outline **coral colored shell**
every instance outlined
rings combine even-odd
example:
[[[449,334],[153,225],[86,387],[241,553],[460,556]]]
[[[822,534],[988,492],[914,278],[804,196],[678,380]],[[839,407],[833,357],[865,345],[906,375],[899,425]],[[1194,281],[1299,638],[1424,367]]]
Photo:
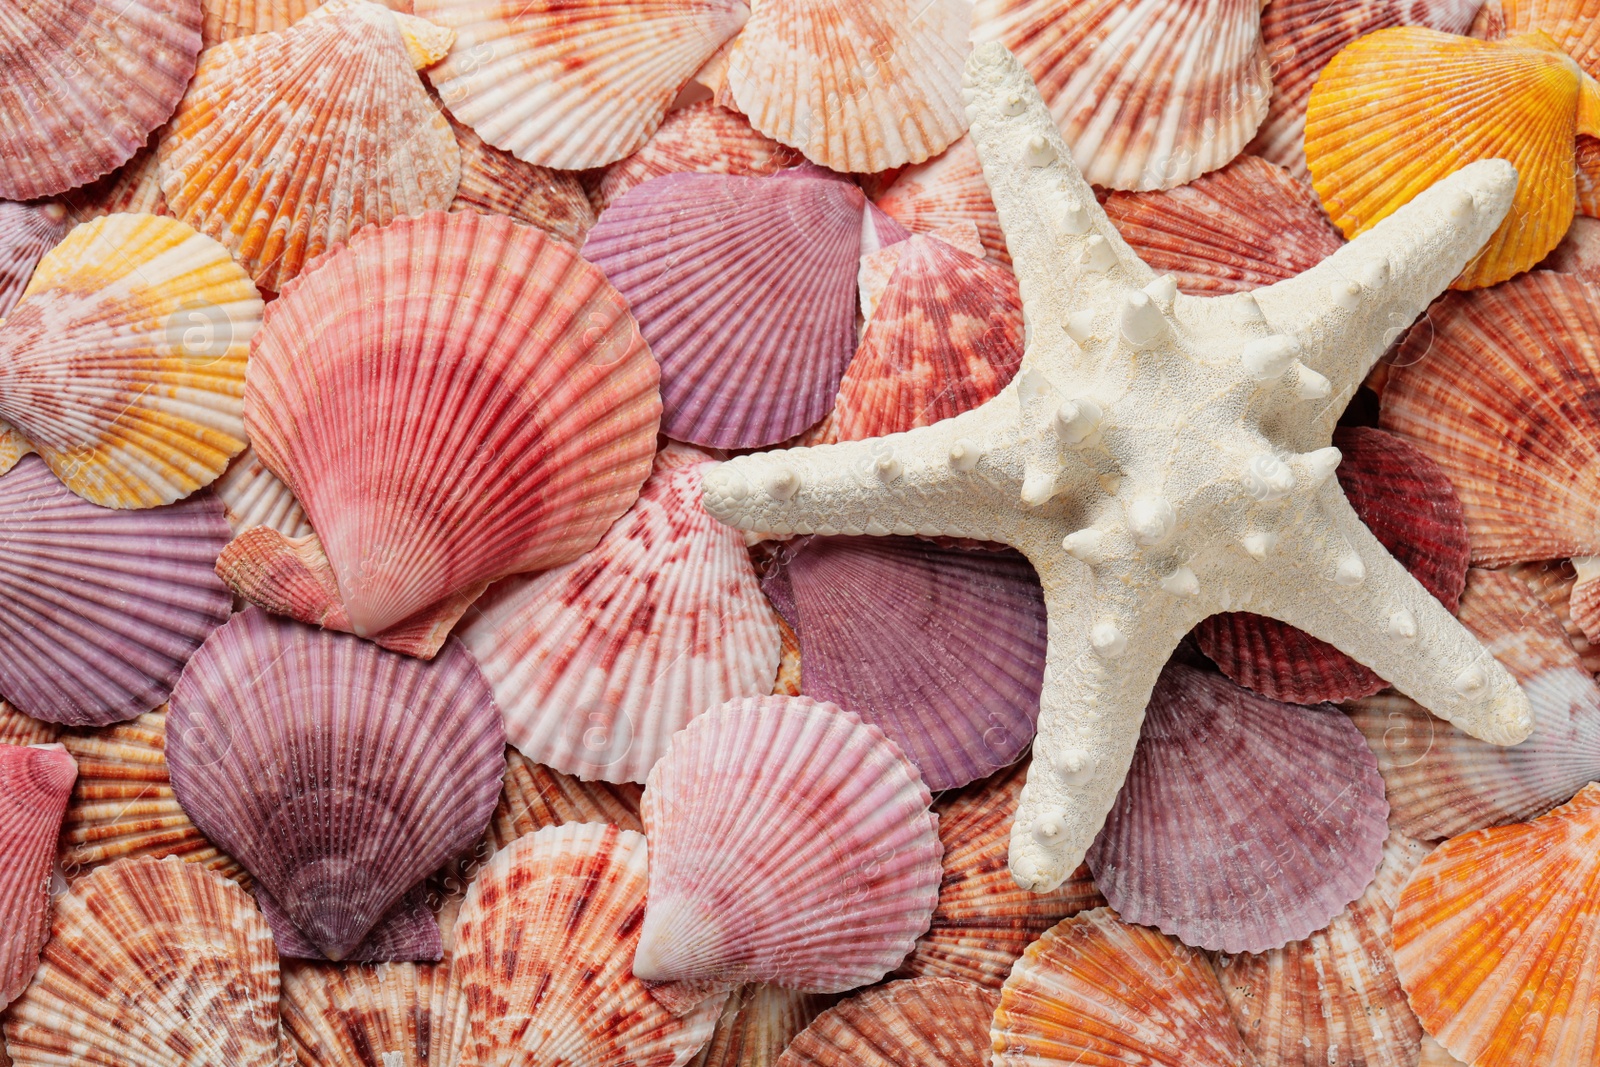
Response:
[[[459,987],[449,965],[385,964],[374,966],[340,966],[295,961],[282,965],[280,1010],[291,1048],[298,1054],[298,1067],[452,1067],[465,1039],[467,1022]]]
[[[1495,0],[1484,6],[1498,16],[1497,34],[1515,35],[1540,30],[1551,38],[1584,69],[1593,74],[1600,66],[1600,8],[1593,0]]]
[[[1153,691],[1132,765],[1119,795],[1086,859],[1099,889],[1125,919],[1159,928],[1195,946],[1232,952],[1262,952],[1319,931],[1369,884],[1381,858],[1388,810],[1377,762],[1348,718],[1334,708],[1284,705],[1242,689],[1222,677],[1170,662]]]
[[[1344,453],[1336,477],[1355,511],[1380,541],[1446,607],[1454,610],[1463,588],[1469,553],[1468,528],[1451,482],[1427,454],[1396,436],[1366,426],[1337,429],[1332,440]],[[1228,613],[1207,618],[1195,631],[1202,651],[1236,682],[1278,700],[1306,704],[1369,696],[1387,684],[1374,672],[1328,644],[1283,623],[1249,613]]]
[[[772,691],[772,695],[800,696],[801,692],[801,666],[798,636],[787,621],[774,609],[774,617],[778,624],[781,636],[781,653],[779,667]]]
[[[558,566],[577,558],[632,504],[651,467],[659,412],[658,370],[620,295],[568,245],[505,218],[462,212],[402,220],[358,236],[275,300],[252,354],[244,418],[257,455],[290,489],[317,530],[339,618],[325,623],[375,638],[410,625],[432,635],[413,652],[429,656],[484,584],[509,574]],[[280,556],[296,552],[279,538]]]
[[[52,743],[58,739],[62,731],[62,725],[34,718],[19,711],[8,702],[0,698],[0,744],[23,746]]]
[[[574,171],[613,163],[639,149],[654,131],[683,84],[744,22],[747,10],[736,0],[622,0],[601,4],[572,4],[555,0],[509,3],[499,0],[415,0],[416,15],[456,31],[451,52],[427,73],[448,109],[489,143],[531,164]]]
[[[623,829],[643,832],[643,825],[638,815],[643,789],[632,783],[586,782],[533,762],[512,748],[508,748],[501,797],[490,823],[489,838],[496,849],[504,848],[520,837],[546,827],[575,822],[609,823]]]
[[[1478,1067],[1519,1067],[1542,1064],[1576,1067],[1600,1061],[1600,1041],[1589,1006],[1593,976],[1600,965],[1600,945],[1592,936],[1600,847],[1600,786],[1588,785],[1569,803],[1530,823],[1477,831],[1451,839],[1424,860],[1405,887],[1393,920],[1396,968],[1421,1023],[1448,1051]]]
[[[250,608],[216,631],[191,661],[172,696],[167,750],[173,787],[184,809],[208,837],[240,860],[307,938],[332,959],[350,954],[405,891],[479,838],[494,808],[503,771],[503,732],[490,693],[464,649],[449,644],[432,663],[405,658],[349,636],[319,631]]]
[[[1194,295],[1211,296],[1260,288],[1294,276],[1316,265],[1344,244],[1340,234],[1328,222],[1310,189],[1274,164],[1248,154],[1184,186],[1165,191],[1111,193],[1102,207],[1125,240],[1154,271],[1171,273],[1180,291]]]
[[[774,1067],[900,1067],[909,1063],[921,1067],[988,1067],[989,1026],[999,999],[996,993],[971,983],[953,979],[928,977],[894,982],[865,991],[823,1013],[793,1040]]]
[[[890,243],[882,243],[873,251],[865,251],[867,244],[864,232],[863,249],[857,275],[857,283],[860,301],[861,327],[860,333],[864,335],[867,324],[873,317],[898,266],[903,253],[923,246],[924,242],[909,243],[910,232],[894,235]],[[958,222],[927,232],[926,237],[982,260],[985,252],[975,224],[968,222]],[[1015,280],[1006,272],[1001,272],[1005,276],[1004,289],[1015,295]],[[927,257],[913,256],[913,260],[926,261]],[[874,215],[871,222],[875,231],[877,219]],[[869,214],[878,210],[869,204]],[[890,218],[889,223],[904,230]]]
[[[1404,883],[1430,849],[1396,832],[1389,835],[1375,881],[1323,930],[1266,954],[1247,954],[1218,960],[1218,974],[1241,1035],[1261,1064],[1288,1067],[1416,1067],[1421,1027],[1409,1006],[1394,966],[1390,941],[1393,912]]]
[[[1106,188],[1140,190],[1172,188],[1222,166],[1235,157],[1254,134],[1266,113],[1271,81],[1262,43],[1259,0],[979,0],[974,11],[973,36],[976,41],[999,41],[1016,54],[1036,82],[1086,180]]]
[[[285,30],[321,5],[321,0],[203,0],[204,12],[203,39],[207,47],[229,40],[261,33]],[[409,14],[412,10],[411,0],[378,0],[391,10]]]
[[[1600,216],[1600,140],[1580,133],[1576,142],[1576,210],[1583,215],[1593,218]]]
[[[853,184],[799,170],[763,178],[694,174],[673,174],[639,185],[609,207],[589,235],[583,251],[624,295],[661,366],[664,411],[661,431],[674,439],[715,447],[755,447],[787,440],[819,420],[827,411],[855,347],[856,273],[862,240],[864,197]]]
[[[1577,276],[1592,286],[1600,284],[1600,219],[1577,217],[1573,221],[1565,237],[1541,264],[1541,268]]]
[[[1410,439],[1441,468],[1454,486],[1466,516],[1474,564],[1489,565],[1600,554],[1600,403],[1593,386],[1600,369],[1600,292],[1570,275],[1539,271],[1486,291],[1449,295],[1429,309],[1429,329],[1413,329],[1398,349],[1382,402],[1381,425]]]
[[[12,1007],[5,1020],[6,1045],[16,1067],[159,1065],[166,1067],[280,1067],[279,962],[267,924],[243,890],[218,874],[180,860],[143,858],[110,865],[77,882],[56,901],[50,939],[31,987]]]
[[[972,140],[964,135],[937,157],[904,170],[875,200],[877,207],[915,233],[925,233],[958,223],[970,223],[976,226],[987,254],[1003,264],[1011,263],[1006,243]]]
[[[40,259],[60,241],[70,227],[67,210],[60,203],[28,204],[0,201],[0,320],[9,314],[29,282]]]
[[[191,654],[230,613],[230,598],[211,568],[228,535],[219,503],[206,494],[166,507],[135,512],[115,511],[89,504],[67,491],[36,457],[27,457],[0,479],[0,540],[7,550],[0,557],[0,689],[20,709],[33,717],[75,725],[101,725],[134,717],[163,703]]]
[[[687,1067],[773,1067],[792,1039],[829,1005],[833,998],[796,992],[773,985],[750,985],[738,988],[728,997],[709,1043],[688,1063]]]
[[[160,144],[160,186],[174,215],[222,243],[262,288],[279,291],[318,255],[347,241],[359,229],[450,205],[460,177],[459,151],[451,129],[415,73],[410,47],[419,34],[438,30],[414,19],[407,25],[383,6],[361,0],[334,0],[284,31],[239,38],[206,50],[193,82]]]
[[[78,226],[41,260],[25,293],[0,326],[0,417],[21,433],[71,490],[106,507],[143,508],[173,502],[212,482],[245,444],[240,417],[247,347],[261,320],[262,302],[246,276],[220,246],[177,221],[145,215],[114,215]]]
[[[1538,599],[1553,610],[1566,633],[1568,642],[1577,653],[1584,669],[1593,674],[1600,673],[1600,648],[1590,643],[1581,626],[1572,618],[1571,599],[1577,579],[1576,569],[1567,561],[1541,561],[1513,565],[1504,569],[1525,583]]]
[[[172,113],[195,70],[200,45],[201,0],[49,0],[9,7],[0,24],[0,199],[23,200],[60,193],[87,183],[126,162]]]
[[[74,222],[83,223],[109,214],[130,213],[172,217],[160,188],[157,146],[164,131],[164,126],[152,133],[146,143],[127,163],[95,182],[60,196]]]
[[[251,527],[261,525],[269,526],[288,537],[303,537],[313,532],[303,510],[287,486],[272,473],[256,455],[253,448],[247,446],[233,461],[212,487],[215,496],[222,502],[229,526],[236,535]]]
[[[77,771],[72,757],[58,745],[26,747],[0,744],[0,1009],[11,1002],[25,989],[39,961],[39,952],[49,934],[50,899],[49,890],[57,835]]]
[[[1032,739],[1044,674],[1046,626],[1043,593],[1032,568],[1019,553],[947,548],[910,537],[812,538],[793,551],[783,569],[794,599],[807,696],[846,707],[883,731],[913,762],[932,791],[966,785],[1016,761]]]
[[[806,992],[838,992],[874,982],[898,966],[928,925],[938,895],[940,846],[928,791],[905,755],[877,729],[828,703],[772,696],[730,702],[693,720],[651,772],[641,811],[651,844],[650,894],[633,972],[651,981],[724,982],[769,981]],[[780,881],[726,877],[728,871],[757,871],[770,861],[774,841],[783,841],[784,870],[806,873]]]
[[[608,530],[595,548],[572,563],[530,577],[507,579],[478,601],[460,636],[494,690],[510,742],[532,760],[584,779],[641,783],[677,731],[703,711],[740,696],[770,692],[782,642],[739,532],[716,521],[702,508],[700,478],[712,458],[694,449],[673,444],[660,453],[634,507]]]
[[[643,181],[673,173],[718,173],[752,177],[765,176],[800,162],[799,153],[756,132],[742,115],[708,100],[670,112],[642,149],[608,167],[595,192],[595,206],[602,211]]]
[[[595,221],[595,210],[576,175],[526,163],[485,143],[470,128],[452,119],[450,124],[460,150],[461,179],[449,209],[507,216],[533,226],[577,246]]]
[[[734,104],[762,134],[801,151],[809,160],[841,172],[873,173],[934,157],[965,132],[967,122],[960,93],[970,8],[959,0],[761,0],[734,44],[728,59],[727,84]]]
[[[673,1067],[684,1063],[710,1038],[721,1003],[714,997],[678,1017],[663,1008],[630,969],[641,926],[647,883],[645,837],[601,824],[577,823],[538,830],[497,854],[470,888],[458,918],[455,961],[471,1022],[468,1062],[478,1067],[557,1063],[581,1067]]]
[[[1520,177],[1507,219],[1452,284],[1459,289],[1488,286],[1534,266],[1561,240],[1574,213],[1574,139],[1577,132],[1600,133],[1600,86],[1540,33],[1488,43],[1424,28],[1399,27],[1375,31],[1346,47],[1325,68],[1311,92],[1306,121],[1306,155],[1317,192],[1330,216],[1349,238],[1366,231],[1436,181],[1478,159],[1503,158],[1515,166]]]
[[[1073,1064],[1138,1065],[1142,1067],[1255,1067],[1255,1060],[1235,1028],[1215,973],[1202,954],[1154,930],[1122,922],[1113,910],[1102,908],[1062,921],[1032,944],[1006,981],[992,1025],[993,1067],[1048,1067]]]

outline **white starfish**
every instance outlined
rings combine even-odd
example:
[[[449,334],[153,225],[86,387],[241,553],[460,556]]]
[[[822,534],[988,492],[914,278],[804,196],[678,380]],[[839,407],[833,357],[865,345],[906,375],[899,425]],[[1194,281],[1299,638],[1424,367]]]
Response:
[[[1454,277],[1497,227],[1510,204],[1517,173],[1503,160],[1478,162],[1439,182],[1312,270],[1252,293],[1205,299],[1177,294],[1170,276],[1157,278],[1120,238],[1078,172],[1029,76],[1002,45],[977,46],[966,67],[970,126],[1019,279],[1028,330],[1027,352],[1015,382],[980,408],[911,432],[858,442],[745,456],[711,469],[703,482],[709,512],[742,529],[779,533],[948,535],[1005,542],[1026,553],[1042,580],[1048,609],[1049,651],[1033,762],[1012,831],[1010,869],[1022,887],[1044,892],[1073,871],[1100,828],[1130,765],[1148,697],[1171,652],[1195,623],[1216,612],[1247,609],[1285,621],[1341,648],[1436,714],[1489,742],[1515,744],[1531,731],[1530,706],[1513,679],[1380,544],[1352,510],[1333,474],[1341,454],[1329,444],[1336,420],[1375,359]]]

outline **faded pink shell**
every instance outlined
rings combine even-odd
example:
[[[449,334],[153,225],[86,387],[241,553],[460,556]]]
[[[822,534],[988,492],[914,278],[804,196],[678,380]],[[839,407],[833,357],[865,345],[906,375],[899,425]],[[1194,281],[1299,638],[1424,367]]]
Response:
[[[56,839],[77,772],[75,761],[59,744],[27,747],[0,744],[0,1010],[16,998],[27,985],[39,961],[39,953],[49,935],[51,874],[54,864]]]
[[[642,149],[608,167],[595,192],[596,209],[603,211],[631,189],[649,179],[675,173],[720,173],[751,177],[764,176],[801,162],[800,153],[756,132],[742,114],[709,101],[703,101],[670,112]]]
[[[60,203],[28,204],[0,200],[0,318],[4,318],[15,305],[32,276],[40,258],[64,236],[71,225],[67,211]]]

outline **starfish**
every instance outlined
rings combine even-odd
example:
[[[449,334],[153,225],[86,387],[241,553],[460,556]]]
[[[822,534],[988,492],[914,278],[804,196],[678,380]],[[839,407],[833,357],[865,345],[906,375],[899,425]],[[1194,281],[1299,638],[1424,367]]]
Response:
[[[1332,475],[1341,457],[1330,441],[1336,421],[1373,363],[1477,252],[1508,211],[1518,176],[1504,160],[1477,162],[1440,181],[1316,267],[1267,288],[1209,299],[1178,294],[1171,276],[1157,277],[1119,236],[1078,171],[1030,77],[1005,47],[986,43],[969,56],[965,90],[973,137],[1010,250],[1024,305],[1027,351],[1016,379],[983,406],[932,425],[871,440],[747,455],[710,468],[702,479],[706,509],[731,526],[774,534],[913,534],[1003,541],[1026,554],[1043,583],[1048,613],[1048,656],[1032,764],[1011,832],[1010,872],[1021,887],[1039,892],[1054,888],[1076,867],[1100,829],[1130,766],[1148,698],[1172,651],[1197,622],[1218,611],[1249,610],[1287,622],[1344,650],[1425,707],[1484,741],[1514,745],[1532,730],[1529,703],[1513,678],[1383,547],[1358,517]]]

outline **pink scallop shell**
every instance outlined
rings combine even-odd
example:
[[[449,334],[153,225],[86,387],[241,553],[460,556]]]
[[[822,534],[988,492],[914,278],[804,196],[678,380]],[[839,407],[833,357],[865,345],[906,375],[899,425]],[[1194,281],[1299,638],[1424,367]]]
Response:
[[[643,181],[673,173],[719,173],[759,178],[802,161],[799,153],[755,131],[743,115],[709,100],[671,111],[643,148],[607,168],[594,195],[595,206],[601,212]]]
[[[31,278],[41,257],[64,236],[71,226],[66,209],[59,203],[26,204],[0,200],[0,319],[9,314]]]
[[[172,216],[160,187],[157,147],[164,128],[158,128],[149,137],[142,148],[120,167],[92,183],[59,196],[75,223],[83,223],[108,214],[124,213],[147,214],[166,217]]]
[[[964,135],[937,157],[905,169],[876,199],[876,206],[913,232],[924,233],[956,223],[970,222],[976,226],[987,253],[1002,264],[1011,264],[1005,239],[972,140]]]
[[[59,744],[30,747],[0,745],[0,1010],[17,997],[27,985],[39,961],[39,953],[49,935],[50,905],[49,885],[54,864],[56,839],[77,772],[75,761]]]

